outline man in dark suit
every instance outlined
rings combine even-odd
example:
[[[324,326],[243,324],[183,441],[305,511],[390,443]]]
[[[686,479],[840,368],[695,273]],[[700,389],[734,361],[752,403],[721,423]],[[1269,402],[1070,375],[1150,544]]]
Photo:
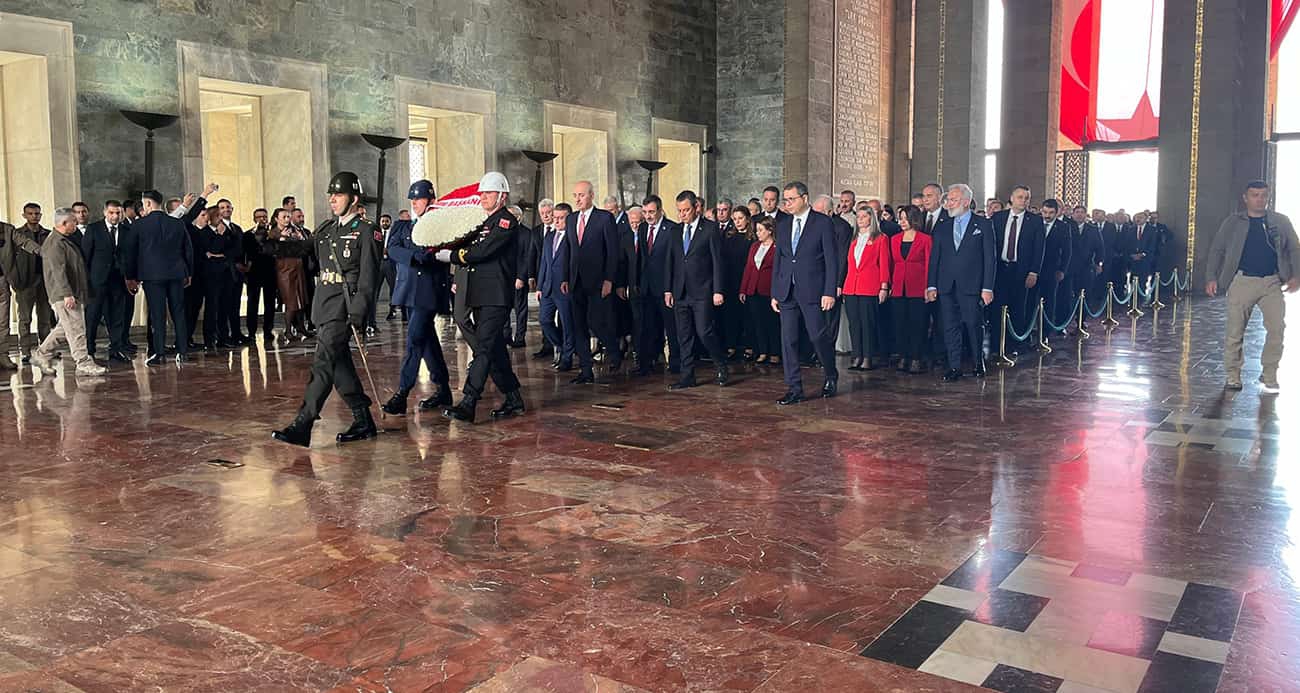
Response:
[[[449,314],[451,301],[448,265],[435,259],[432,249],[416,245],[411,238],[416,219],[425,214],[437,197],[431,181],[421,179],[413,183],[407,191],[414,219],[398,220],[389,231],[385,256],[394,265],[396,279],[390,305],[403,307],[408,319],[406,349],[400,369],[397,392],[380,408],[386,413],[397,416],[406,415],[408,396],[417,383],[421,362],[427,367],[432,381],[438,386],[435,394],[419,402],[420,411],[428,411],[452,405],[452,395],[449,383],[449,374],[435,324],[435,316]]]
[[[238,246],[229,248],[229,261],[232,279],[227,289],[227,295],[223,304],[223,318],[231,345],[252,344],[252,335],[243,335],[240,317],[240,306],[248,269],[248,261],[244,255],[243,238],[243,229],[233,221],[233,205],[230,200],[222,198],[216,206],[227,233],[239,240]]]
[[[133,291],[143,282],[150,315],[153,351],[145,362],[149,365],[161,364],[165,350],[166,318],[170,312],[177,344],[177,363],[184,362],[188,353],[187,324],[184,302],[184,289],[190,285],[194,272],[193,246],[184,221],[162,213],[163,198],[157,191],[151,190],[142,194],[142,217],[132,226],[133,248],[126,251],[128,288]]]
[[[267,244],[270,226],[268,210],[260,208],[253,212],[254,227],[243,234],[243,245],[244,261],[247,267],[246,274],[248,302],[246,322],[249,336],[255,335],[258,329],[259,307],[262,318],[262,329],[264,341],[267,346],[271,345],[277,291],[276,258],[270,254]]]
[[[239,345],[229,328],[229,302],[232,298],[235,275],[234,263],[242,254],[242,234],[236,235],[226,226],[218,208],[214,206],[208,209],[206,213],[208,224],[200,230],[198,241],[195,245],[196,272],[204,289],[204,312],[203,327],[205,352],[213,353],[219,348],[230,348]]]
[[[1086,291],[1085,296],[1091,294],[1094,279],[1101,274],[1105,256],[1100,227],[1088,220],[1086,208],[1077,205],[1073,211],[1071,219],[1071,229],[1072,247],[1069,268],[1066,273],[1066,283],[1058,292],[1058,314],[1068,315],[1077,302],[1080,291]],[[1082,317],[1085,324],[1089,316],[1085,312]],[[1095,299],[1089,302],[1098,305]]]
[[[562,373],[572,369],[575,340],[573,328],[573,318],[567,278],[570,260],[570,248],[565,239],[565,227],[572,208],[566,203],[560,203],[553,206],[551,221],[541,242],[537,286],[539,306],[539,320],[545,341],[557,356],[552,366]]]
[[[1039,294],[1045,304],[1046,317],[1053,323],[1060,324],[1069,316],[1069,306],[1064,313],[1059,313],[1060,295],[1069,289],[1062,289],[1071,260],[1073,241],[1069,220],[1061,215],[1060,204],[1058,200],[1050,198],[1043,202],[1041,208],[1044,227],[1044,245]],[[1031,313],[1034,306],[1030,306]]]
[[[1103,270],[1096,278],[1091,292],[1097,301],[1102,301],[1106,297],[1107,283],[1114,282],[1117,291],[1122,291],[1124,282],[1123,278],[1127,270],[1123,257],[1119,229],[1116,223],[1110,219],[1104,210],[1093,209],[1091,223],[1101,238],[1103,246]]]
[[[579,360],[580,374],[570,382],[574,384],[594,384],[593,361],[589,335],[594,334],[602,344],[611,349],[606,362],[610,373],[616,373],[621,366],[613,315],[612,299],[620,246],[613,214],[594,207],[594,189],[589,181],[580,181],[574,187],[574,212],[567,218],[566,239],[570,247],[570,265],[568,277],[573,315],[575,348]]]
[[[848,252],[855,230],[851,224],[835,211],[835,201],[830,195],[819,195],[813,205],[813,210],[826,216],[831,219],[840,271],[837,276],[837,298],[835,306],[827,315],[832,344],[836,342],[840,333],[840,327],[843,303],[842,288],[847,275],[848,265]]]
[[[544,240],[551,232],[557,228],[554,211],[557,205],[550,199],[542,199],[537,206],[541,222],[529,232],[530,240],[533,250],[531,258],[533,278],[529,281],[528,292],[536,292],[539,287],[541,258]],[[535,359],[543,359],[555,357],[554,345],[546,337],[546,333],[543,328],[543,338],[540,348],[531,355]],[[563,240],[562,226],[559,236]],[[539,327],[541,318],[539,305]]]
[[[1152,258],[1152,267],[1154,272],[1159,274],[1171,268],[1166,265],[1167,255],[1166,251],[1168,247],[1174,240],[1170,228],[1160,221],[1158,212],[1153,210],[1147,214],[1147,222],[1156,232],[1155,252]]]
[[[676,225],[664,218],[661,198],[651,194],[643,202],[642,206],[646,228],[640,240],[641,270],[639,278],[639,301],[641,305],[641,322],[637,339],[638,375],[648,375],[653,372],[667,342],[668,349],[669,373],[679,373],[681,355],[677,337],[675,317],[671,309],[664,304],[663,295],[670,289],[666,272],[668,252]]]
[[[105,202],[104,218],[89,225],[84,233],[82,248],[87,267],[90,298],[86,309],[87,351],[93,358],[100,321],[106,321],[109,340],[108,360],[116,362],[128,362],[125,340],[130,318],[126,313],[128,295],[125,282],[123,259],[119,249],[124,239],[123,207],[116,199]]]
[[[929,182],[923,188],[921,194],[922,202],[921,206],[924,216],[921,231],[932,235],[934,230],[941,221],[951,218],[948,210],[944,205],[946,191],[939,183]]]
[[[507,345],[511,348],[524,348],[526,344],[527,321],[529,308],[528,303],[530,289],[535,287],[537,278],[538,248],[538,232],[521,224],[516,242],[516,269],[517,275],[514,282],[513,320],[508,320],[506,326]]]
[[[641,270],[641,260],[639,250],[639,235],[644,232],[644,212],[642,206],[634,205],[624,211],[622,219],[617,225],[620,245],[619,261],[615,285],[618,343],[614,348],[619,349],[624,353],[635,350],[635,342],[640,322],[641,307],[635,299],[639,294],[639,277]]]
[[[1121,241],[1125,258],[1128,262],[1131,276],[1136,279],[1141,290],[1149,291],[1149,284],[1155,270],[1155,263],[1159,245],[1159,231],[1148,223],[1145,213],[1139,212],[1134,215],[1133,222],[1128,228]],[[1122,295],[1124,290],[1118,290]]]
[[[790,219],[790,214],[788,211],[781,209],[779,205],[782,195],[782,191],[775,186],[768,186],[762,191],[761,200],[762,212],[761,217],[756,217],[752,220],[756,223],[763,217],[774,219],[778,224],[783,219]]]
[[[698,216],[698,197],[693,191],[685,190],[676,197],[679,225],[671,234],[667,252],[665,273],[669,285],[663,296],[664,304],[673,310],[681,353],[682,377],[669,388],[675,391],[696,386],[694,371],[696,340],[701,341],[717,368],[716,381],[721,387],[728,383],[726,360],[714,328],[714,308],[723,304],[723,271],[720,236],[717,223]]]
[[[940,305],[948,365],[943,380],[948,383],[962,378],[963,337],[968,340],[973,353],[974,373],[978,378],[985,375],[983,356],[984,328],[984,307],[993,303],[997,266],[997,243],[989,220],[970,213],[974,193],[966,184],[956,184],[949,188],[947,199],[950,216],[935,226],[928,275],[926,301]]]
[[[838,377],[833,342],[825,314],[836,305],[840,266],[832,222],[827,216],[813,211],[809,205],[807,186],[801,182],[790,182],[781,193],[789,216],[777,222],[776,251],[772,290],[772,306],[780,315],[783,362],[787,392],[777,403],[781,405],[791,405],[804,400],[799,357],[800,317],[824,370],[825,379],[821,397],[832,397],[836,394]]]
[[[1044,246],[1044,227],[1043,218],[1027,210],[1031,192],[1027,186],[1016,185],[1011,192],[1009,208],[996,213],[991,220],[997,242],[998,254],[997,284],[993,320],[999,320],[1001,306],[1008,306],[1012,330],[1024,333],[1032,327],[1030,320],[1035,314],[1038,281],[1042,270]],[[1008,338],[1009,349],[1015,354],[1025,346],[1011,335],[1009,329]]]

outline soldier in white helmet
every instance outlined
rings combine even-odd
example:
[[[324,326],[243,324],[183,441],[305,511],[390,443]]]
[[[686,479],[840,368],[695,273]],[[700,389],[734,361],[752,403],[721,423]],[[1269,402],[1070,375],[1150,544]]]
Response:
[[[506,178],[500,172],[488,172],[481,180],[479,186],[481,205],[488,216],[468,244],[453,251],[441,251],[439,256],[462,270],[458,274],[457,299],[464,301],[465,310],[457,314],[458,325],[465,334],[474,354],[466,375],[461,402],[443,411],[446,418],[469,422],[474,421],[477,402],[481,398],[489,375],[499,391],[505,395],[505,401],[490,413],[494,419],[521,415],[526,408],[520,392],[520,383],[513,371],[504,336],[504,328],[515,300],[514,287],[517,274],[517,243],[526,242],[519,221],[507,208],[509,188]]]

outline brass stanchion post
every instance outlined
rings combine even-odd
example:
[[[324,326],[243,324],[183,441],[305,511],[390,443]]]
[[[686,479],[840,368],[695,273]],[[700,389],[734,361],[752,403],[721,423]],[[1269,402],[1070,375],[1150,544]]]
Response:
[[[1039,338],[1036,347],[1039,352],[1045,354],[1052,352],[1052,347],[1049,345],[1046,332],[1045,303],[1045,298],[1040,297],[1038,312],[1038,334]]]
[[[1009,307],[1004,305],[1001,311],[999,349],[999,354],[993,361],[993,365],[1001,367],[1014,367],[1015,361],[1008,356],[1006,348],[1009,317]]]
[[[1139,289],[1138,277],[1130,277],[1129,294],[1129,309],[1127,313],[1128,317],[1136,319],[1144,315],[1143,311],[1139,308],[1140,296],[1138,293]]]
[[[1167,306],[1160,301],[1160,291],[1162,282],[1157,271],[1153,292],[1154,291],[1152,303],[1150,305],[1151,308],[1157,310]]]
[[[1113,302],[1114,296],[1113,281],[1108,281],[1106,286],[1107,288],[1107,293],[1105,301],[1105,317],[1102,321],[1103,325],[1110,327],[1118,326],[1119,322],[1113,316]]]
[[[1087,316],[1086,289],[1080,289],[1079,307],[1079,314],[1077,326],[1077,332],[1079,337],[1087,340],[1091,336],[1085,325],[1085,320]]]

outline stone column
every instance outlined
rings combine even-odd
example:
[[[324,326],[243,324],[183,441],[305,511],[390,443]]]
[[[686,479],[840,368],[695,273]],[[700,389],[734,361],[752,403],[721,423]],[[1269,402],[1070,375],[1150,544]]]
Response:
[[[913,151],[910,189],[914,191],[931,180],[946,184],[961,182],[969,183],[977,192],[983,189],[983,140],[986,105],[986,70],[987,0],[915,0]]]
[[[1002,87],[1002,107],[996,183],[985,188],[988,197],[995,194],[1005,199],[1014,185],[1021,184],[1030,186],[1034,200],[1042,200],[1055,195],[1055,158],[1059,137],[1061,61],[1061,0],[1004,0],[1005,21]]]
[[[765,185],[778,184],[784,177],[785,117],[785,0],[717,0],[717,143],[720,154],[714,161],[717,174],[717,192],[740,203],[758,194]]]
[[[908,201],[912,191],[913,128],[913,33],[915,18],[913,10],[914,0],[894,0],[894,13],[893,98],[893,110],[892,129],[893,148],[890,202],[898,203]]]
[[[1213,237],[1225,216],[1239,209],[1240,196],[1246,181],[1264,178],[1265,110],[1268,67],[1268,4],[1254,0],[1168,0],[1165,6],[1160,130],[1158,210],[1174,236],[1161,261],[1163,269],[1192,267],[1195,286],[1204,283],[1204,266]]]

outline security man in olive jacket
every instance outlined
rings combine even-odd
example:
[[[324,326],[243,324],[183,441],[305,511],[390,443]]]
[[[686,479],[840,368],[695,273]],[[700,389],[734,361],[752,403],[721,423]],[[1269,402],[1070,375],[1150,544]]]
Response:
[[[320,264],[319,283],[313,302],[312,315],[317,327],[317,346],[301,408],[293,422],[284,428],[273,432],[273,437],[280,441],[306,447],[310,445],[311,430],[331,389],[336,389],[351,409],[354,420],[350,427],[336,436],[337,442],[344,443],[376,437],[377,429],[370,412],[371,401],[364,392],[349,348],[349,338],[354,330],[362,330],[376,295],[380,261],[374,241],[374,224],[353,213],[353,208],[362,198],[362,190],[357,174],[346,171],[334,175],[329,184],[328,195],[332,217],[317,228],[312,237],[313,254]]]
[[[456,316],[460,327],[467,335],[467,341],[472,345],[473,357],[468,367],[461,402],[443,411],[445,417],[466,422],[474,422],[476,403],[481,397],[489,375],[506,400],[490,413],[494,419],[522,414],[526,408],[520,392],[520,383],[513,371],[504,336],[504,328],[515,299],[515,280],[517,276],[517,245],[526,229],[507,209],[509,187],[506,178],[500,172],[488,172],[479,183],[480,204],[488,216],[468,245],[454,251],[440,250],[438,257],[462,269],[457,291],[464,292],[466,311]]]

